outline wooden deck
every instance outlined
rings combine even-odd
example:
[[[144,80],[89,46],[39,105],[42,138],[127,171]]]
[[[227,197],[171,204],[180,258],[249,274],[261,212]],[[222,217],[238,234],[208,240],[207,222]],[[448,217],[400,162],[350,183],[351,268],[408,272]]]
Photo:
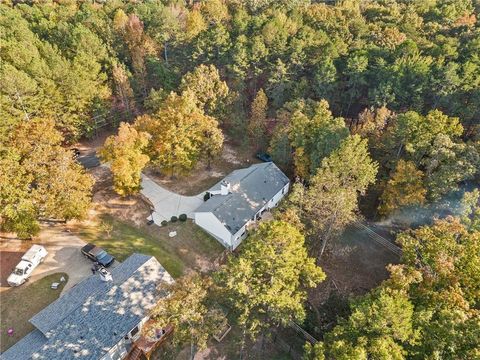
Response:
[[[153,338],[143,335],[134,343],[129,353],[126,358],[126,360],[136,360],[140,359],[143,354],[148,360],[155,349],[159,348],[163,343],[165,343],[173,332],[173,326],[170,325],[163,329],[156,330],[157,338]]]

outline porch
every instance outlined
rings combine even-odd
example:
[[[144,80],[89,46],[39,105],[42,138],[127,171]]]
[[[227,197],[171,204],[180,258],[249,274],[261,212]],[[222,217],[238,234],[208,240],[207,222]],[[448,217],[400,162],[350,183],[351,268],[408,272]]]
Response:
[[[173,332],[174,327],[170,325],[165,328],[155,330],[156,336],[154,337],[150,337],[145,335],[141,335],[133,344],[125,360],[136,360],[141,359],[142,355],[147,359],[149,359],[152,353],[168,340],[168,339]],[[150,320],[146,324],[147,327],[151,321]]]

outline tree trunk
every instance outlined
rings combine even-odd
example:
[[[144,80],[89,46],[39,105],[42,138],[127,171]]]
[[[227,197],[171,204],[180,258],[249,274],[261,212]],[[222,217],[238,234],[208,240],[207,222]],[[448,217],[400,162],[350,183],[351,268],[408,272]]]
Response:
[[[191,360],[195,360],[194,359],[196,352],[196,347],[194,343],[192,342],[191,341],[190,351],[190,355],[189,359]]]
[[[208,156],[207,159],[207,163],[206,170],[209,171],[212,169],[211,162],[212,159],[211,156]]]
[[[333,225],[336,220],[337,212],[339,210],[335,210],[335,212],[333,216],[333,218],[330,224],[326,234],[322,243],[322,245],[320,253],[318,257],[318,261],[319,261],[325,249],[327,242],[329,239],[331,235],[331,230],[332,232]]]
[[[243,360],[244,356],[245,345],[246,335],[246,331],[244,328],[242,336],[241,345],[239,356],[239,359],[242,360]]]
[[[166,40],[164,43],[164,57],[166,65],[168,66],[168,59],[167,48],[168,44]]]
[[[401,152],[403,148],[403,144],[400,144],[400,145],[397,152],[397,158],[400,158]]]

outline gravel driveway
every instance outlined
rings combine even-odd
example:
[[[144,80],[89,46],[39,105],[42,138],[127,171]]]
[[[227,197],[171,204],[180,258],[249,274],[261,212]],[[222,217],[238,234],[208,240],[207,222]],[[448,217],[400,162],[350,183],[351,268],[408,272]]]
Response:
[[[48,254],[44,262],[37,267],[28,281],[33,282],[49,274],[59,272],[64,272],[68,274],[69,279],[61,294],[91,274],[92,261],[88,260],[82,255],[80,250],[85,244],[80,238],[70,233],[64,231],[59,227],[52,226],[48,228],[43,229],[38,239],[32,242],[32,243],[14,239],[0,241],[0,257],[9,259],[9,264],[12,269],[2,269],[2,280],[4,277],[4,273],[8,275],[20,259],[23,254],[33,243],[43,245],[47,249]],[[8,285],[2,281],[0,292],[9,289]]]

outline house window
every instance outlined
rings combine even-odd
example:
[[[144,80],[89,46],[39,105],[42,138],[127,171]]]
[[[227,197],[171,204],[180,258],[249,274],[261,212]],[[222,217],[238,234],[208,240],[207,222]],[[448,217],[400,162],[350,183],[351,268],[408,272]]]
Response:
[[[129,334],[130,334],[130,337],[134,337],[139,331],[139,327],[137,325],[135,328],[131,330]]]
[[[285,188],[286,187],[282,188],[282,194],[285,194]]]

